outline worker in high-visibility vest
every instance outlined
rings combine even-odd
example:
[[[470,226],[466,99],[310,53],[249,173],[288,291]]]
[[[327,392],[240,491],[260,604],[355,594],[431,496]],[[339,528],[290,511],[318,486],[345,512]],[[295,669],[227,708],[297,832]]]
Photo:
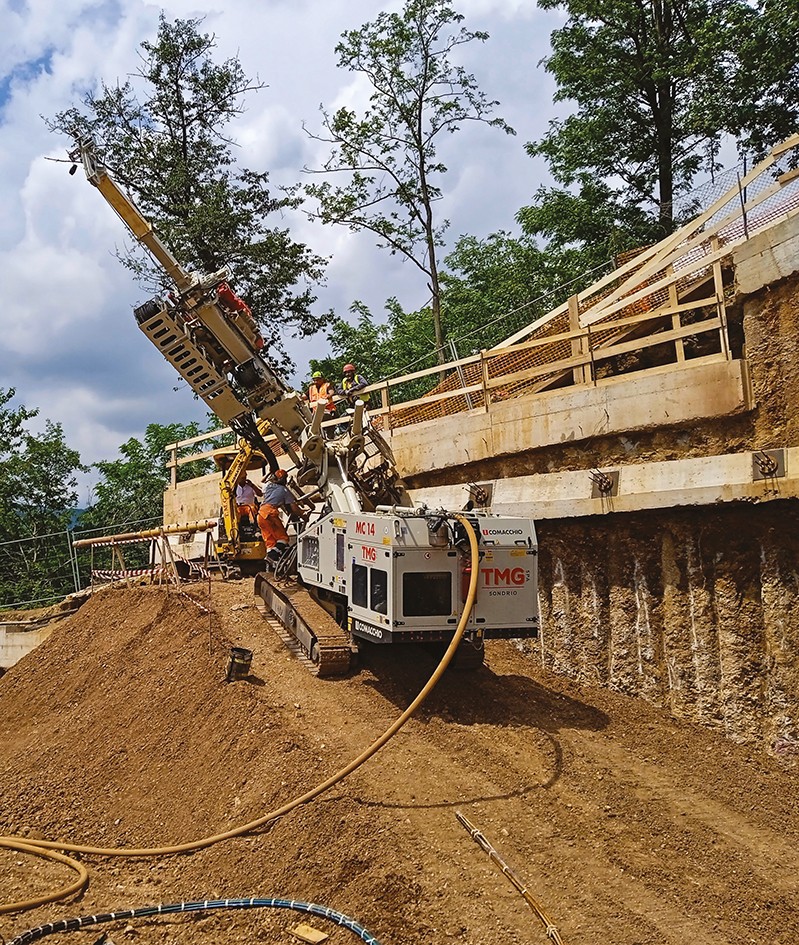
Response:
[[[287,487],[287,472],[279,467],[275,472],[263,480],[262,501],[258,514],[258,522],[267,552],[266,558],[274,563],[279,560],[287,549],[289,544],[289,537],[281,517],[281,509],[301,520],[305,520],[306,514],[295,495]]]
[[[312,410],[315,410],[316,406],[319,401],[325,402],[325,420],[335,416],[336,412],[334,397],[336,392],[333,384],[325,379],[323,372],[317,370],[312,373],[312,382],[309,387],[307,397]]]
[[[342,382],[338,392],[347,399],[350,404],[353,404],[356,399],[361,399],[366,405],[369,400],[369,393],[364,393],[363,389],[368,385],[368,380],[362,375],[358,374],[355,365],[349,363],[344,365]]]

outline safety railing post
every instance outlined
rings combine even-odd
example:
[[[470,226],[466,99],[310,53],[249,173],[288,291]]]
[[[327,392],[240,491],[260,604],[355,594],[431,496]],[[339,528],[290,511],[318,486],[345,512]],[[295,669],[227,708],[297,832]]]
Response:
[[[571,354],[576,357],[589,354],[586,350],[587,342],[582,332],[579,320],[580,314],[579,296],[575,294],[568,299],[569,330],[573,335],[571,341]],[[573,369],[573,380],[576,386],[591,382],[589,377],[590,369],[586,361]]]
[[[77,553],[72,544],[72,531],[68,527],[65,532],[68,552],[72,574],[74,589],[76,593],[81,590],[79,568],[78,570]]]
[[[480,375],[482,387],[485,410],[487,411],[491,403],[491,395],[488,383],[489,378],[488,375],[488,360],[485,349],[481,349],[479,353],[480,359]]]

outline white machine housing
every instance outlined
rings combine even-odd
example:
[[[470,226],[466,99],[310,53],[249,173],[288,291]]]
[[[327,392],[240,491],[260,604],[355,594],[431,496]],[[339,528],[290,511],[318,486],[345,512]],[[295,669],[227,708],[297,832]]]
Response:
[[[353,636],[379,643],[448,640],[453,634],[463,608],[469,581],[469,556],[455,546],[452,521],[448,525],[428,510],[398,509],[368,513],[330,513],[304,531],[298,538],[298,569],[304,584],[347,598],[347,627]],[[490,638],[536,638],[539,628],[536,557],[538,552],[534,523],[530,520],[474,511],[467,514],[478,531],[480,556],[476,600],[466,628],[467,636]]]

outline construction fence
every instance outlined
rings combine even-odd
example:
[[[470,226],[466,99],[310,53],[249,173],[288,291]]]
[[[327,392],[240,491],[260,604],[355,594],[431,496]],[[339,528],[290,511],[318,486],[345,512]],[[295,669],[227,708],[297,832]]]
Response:
[[[90,586],[100,578],[98,572],[119,570],[119,563],[111,547],[75,547],[75,542],[126,529],[160,526],[162,519],[158,517],[139,521],[118,523],[107,527],[90,529],[70,528],[63,531],[0,542],[0,609],[33,609],[44,608],[70,594],[78,592]],[[151,568],[151,549],[143,544],[125,550],[125,567],[130,570]]]

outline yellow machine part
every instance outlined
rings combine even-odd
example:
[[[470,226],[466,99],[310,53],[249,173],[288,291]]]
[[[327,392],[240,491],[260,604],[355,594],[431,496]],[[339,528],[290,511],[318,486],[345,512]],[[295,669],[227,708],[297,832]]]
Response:
[[[262,468],[266,462],[265,457],[242,438],[236,446],[216,451],[214,455],[214,462],[224,472],[220,481],[220,492],[222,511],[221,517],[226,537],[219,540],[216,547],[217,554],[221,559],[233,562],[242,561],[248,562],[261,561],[265,558],[266,550],[262,539],[243,541],[240,535],[238,510],[235,496],[237,483],[245,476],[247,471]],[[257,426],[262,436],[266,436],[270,430],[267,421],[260,420]]]

